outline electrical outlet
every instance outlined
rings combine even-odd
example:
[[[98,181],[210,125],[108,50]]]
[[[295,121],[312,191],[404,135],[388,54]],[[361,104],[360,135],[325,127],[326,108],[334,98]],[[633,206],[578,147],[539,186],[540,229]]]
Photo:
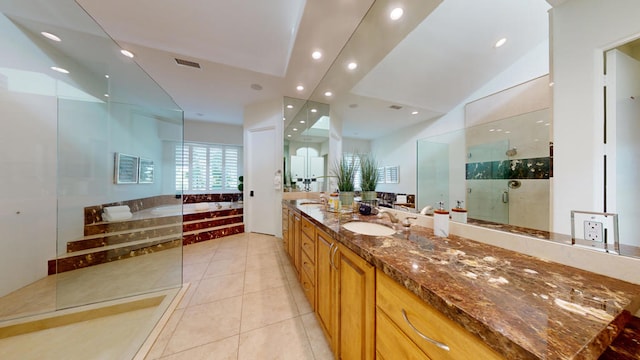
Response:
[[[603,223],[594,221],[584,221],[584,239],[593,241],[602,242],[604,237],[603,230]]]

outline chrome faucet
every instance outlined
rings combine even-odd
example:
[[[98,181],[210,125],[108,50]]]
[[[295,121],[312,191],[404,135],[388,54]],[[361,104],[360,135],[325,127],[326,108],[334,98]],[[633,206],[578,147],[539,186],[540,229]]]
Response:
[[[408,228],[412,225],[410,221],[408,220],[417,220],[417,216],[408,216],[410,217],[406,217],[402,220],[402,224],[404,228]]]
[[[379,208],[376,208],[378,211],[377,217],[381,219],[384,214],[388,215],[389,218],[392,223],[395,224],[399,222],[399,220],[392,212],[382,209],[378,207]]]

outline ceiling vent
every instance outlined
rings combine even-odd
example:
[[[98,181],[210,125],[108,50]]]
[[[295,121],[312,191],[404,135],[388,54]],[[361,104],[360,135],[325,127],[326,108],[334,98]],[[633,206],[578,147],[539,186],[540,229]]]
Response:
[[[192,61],[176,58],[175,59],[175,60],[178,65],[196,68],[200,69],[201,68],[200,64]]]
[[[396,105],[392,105],[388,107],[395,110],[399,110],[402,109],[402,106]]]

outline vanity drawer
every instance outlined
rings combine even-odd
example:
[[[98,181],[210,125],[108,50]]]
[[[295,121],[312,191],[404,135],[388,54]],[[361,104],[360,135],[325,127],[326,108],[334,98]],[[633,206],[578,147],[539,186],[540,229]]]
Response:
[[[304,232],[302,236],[301,244],[302,252],[307,254],[307,255],[311,261],[311,262],[315,263],[315,243],[312,238],[308,237]]]
[[[301,266],[303,270],[308,276],[308,277],[312,284],[315,284],[315,265],[313,261],[311,260],[307,254],[303,252],[302,254],[301,261]]]
[[[395,325],[391,319],[382,311],[376,311],[376,347],[377,359],[395,359],[418,360],[429,360],[429,357]]]
[[[301,220],[302,232],[312,239],[315,238],[315,226],[307,219],[303,217]]]
[[[315,311],[315,286],[313,282],[310,278],[306,271],[302,270],[300,278],[301,286],[306,297],[310,304],[312,309]]]
[[[382,272],[378,270],[377,279],[377,289],[376,302],[378,307],[377,311],[383,311],[386,316],[430,358],[435,359],[503,359],[503,357],[496,353],[478,338],[411,293]],[[418,332],[429,338],[449,347],[449,352],[422,338]]]

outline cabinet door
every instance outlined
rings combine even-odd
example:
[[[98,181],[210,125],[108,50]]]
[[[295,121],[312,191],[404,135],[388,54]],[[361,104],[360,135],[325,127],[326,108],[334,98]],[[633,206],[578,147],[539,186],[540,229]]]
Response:
[[[375,270],[373,266],[347,248],[340,244],[334,260],[338,268],[337,283],[338,336],[337,340],[339,359],[349,360],[354,359],[374,359],[375,354]]]
[[[289,210],[283,206],[282,213],[282,230],[283,246],[286,252],[287,250],[288,252],[289,234]]]
[[[285,249],[290,259],[292,264],[294,263],[294,255],[293,257],[294,251],[294,240],[295,236],[294,215],[295,214],[293,211],[289,211],[288,224],[288,241],[287,248]]]
[[[301,265],[301,219],[299,214],[295,214],[294,219],[294,229],[293,252],[292,256],[293,258],[294,266],[298,274],[298,279],[300,275]]]
[[[332,348],[334,348],[334,341],[333,337],[334,331],[334,298],[333,283],[334,273],[331,259],[335,245],[334,240],[327,234],[320,230],[316,230],[316,244],[317,248],[316,255],[316,313],[321,326]]]

